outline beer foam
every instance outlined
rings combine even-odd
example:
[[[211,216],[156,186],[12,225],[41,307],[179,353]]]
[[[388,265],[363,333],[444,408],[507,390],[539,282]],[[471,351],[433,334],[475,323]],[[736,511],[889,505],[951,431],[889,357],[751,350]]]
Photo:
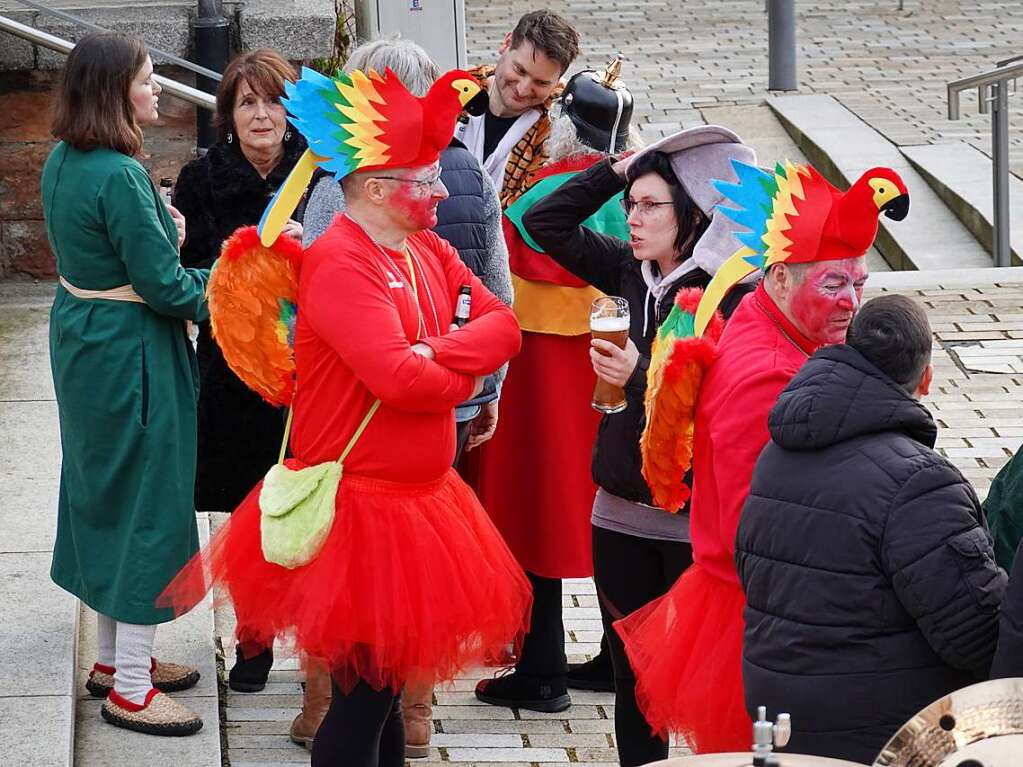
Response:
[[[628,317],[598,317],[590,319],[590,327],[591,331],[600,332],[616,332],[629,330],[630,325],[630,321]]]

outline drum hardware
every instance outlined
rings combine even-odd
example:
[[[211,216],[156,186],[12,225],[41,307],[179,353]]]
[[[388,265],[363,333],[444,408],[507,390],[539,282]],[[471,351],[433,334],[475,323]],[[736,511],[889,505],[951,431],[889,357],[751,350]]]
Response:
[[[784,748],[788,743],[791,737],[791,716],[787,713],[778,713],[777,722],[773,723],[766,719],[767,710],[765,706],[758,706],[757,710],[758,718],[753,724],[753,742],[752,746],[753,756],[752,767],[779,767],[779,761],[773,754],[773,748]]]

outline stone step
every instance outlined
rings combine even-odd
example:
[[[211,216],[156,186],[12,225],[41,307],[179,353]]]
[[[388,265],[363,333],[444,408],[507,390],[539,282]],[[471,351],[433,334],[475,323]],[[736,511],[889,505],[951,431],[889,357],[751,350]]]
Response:
[[[171,695],[203,718],[204,726],[197,734],[182,738],[160,738],[133,732],[112,726],[100,717],[101,700],[91,697],[84,687],[88,674],[96,658],[96,617],[92,610],[82,605],[77,663],[75,748],[74,767],[135,767],[139,765],[174,765],[178,767],[220,767],[222,763],[218,693],[217,654],[213,624],[212,597],[208,595],[203,602],[186,615],[157,629],[154,651],[155,657],[196,667],[200,672],[200,680],[195,688]],[[201,546],[209,540],[209,518],[204,512],[198,518]]]
[[[23,767],[70,767],[74,729],[73,695],[78,608],[77,601],[50,581],[49,572],[55,528],[60,461],[58,419],[50,378],[47,350],[48,309],[53,295],[51,286],[6,286],[0,294],[0,423],[6,425],[0,447],[0,487],[4,487],[4,503],[0,505],[0,598],[4,618],[0,623],[0,751],[3,763]]]
[[[250,50],[261,47],[275,48],[291,60],[304,60],[331,55],[336,19],[333,0],[226,0],[223,4],[224,15],[232,21],[233,38],[241,43],[239,50]],[[184,0],[58,0],[47,5],[114,32],[142,36],[146,43],[183,58],[192,59],[192,35],[189,22],[196,16],[197,2]],[[16,71],[30,69],[60,69],[64,62],[63,55],[29,43],[8,33],[0,32],[0,71]],[[87,33],[86,29],[27,7],[15,0],[0,0],[0,14],[67,40],[75,40]]]
[[[946,206],[938,195],[898,148],[831,96],[815,95],[773,96],[767,101],[811,163],[836,186],[847,188],[866,170],[875,166],[889,166],[899,173],[910,192],[911,208],[909,217],[900,223],[882,217],[876,244],[883,257],[895,270],[966,268],[979,268],[992,266],[991,256],[974,236]]]
[[[738,134],[744,142],[755,150],[760,166],[769,168],[786,160],[796,163],[808,163],[807,159],[771,108],[766,103],[735,106],[700,107],[699,113],[706,123],[724,126]],[[892,268],[875,248],[871,247],[866,255],[871,274],[888,270]]]
[[[989,252],[992,250],[994,197],[993,186],[993,164],[990,157],[973,146],[962,142],[899,147],[902,152],[938,195]],[[1010,242],[1014,264],[1023,264],[1023,180],[1009,173]]]

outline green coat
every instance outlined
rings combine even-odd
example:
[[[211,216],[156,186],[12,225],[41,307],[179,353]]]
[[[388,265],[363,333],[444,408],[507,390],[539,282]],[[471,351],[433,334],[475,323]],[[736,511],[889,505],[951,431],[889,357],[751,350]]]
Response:
[[[103,290],[130,284],[146,303],[78,299],[58,285],[50,317],[50,355],[63,447],[57,533],[51,572],[52,580],[100,613],[126,623],[153,624],[173,619],[170,609],[156,609],[154,602],[167,583],[199,548],[193,503],[196,450],[197,365],[184,320],[206,319],[205,287],[210,272],[180,267],[175,226],[144,168],[132,158],[106,148],[83,153],[59,142],[49,156],[42,173],[42,200],[49,241],[61,276],[78,289]]]
[[[1012,569],[1017,549],[1023,537],[1023,447],[1013,457],[998,473],[993,481],[983,506],[994,544],[995,557],[998,564],[1009,573]]]

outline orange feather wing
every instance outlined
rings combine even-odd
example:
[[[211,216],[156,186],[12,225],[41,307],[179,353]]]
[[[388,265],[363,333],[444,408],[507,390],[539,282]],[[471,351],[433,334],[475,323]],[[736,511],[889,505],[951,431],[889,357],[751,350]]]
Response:
[[[256,226],[240,228],[225,242],[208,284],[208,298],[213,335],[232,371],[249,387],[272,405],[289,406],[294,392],[294,358],[292,340],[297,294],[297,265],[302,254],[301,244],[289,237],[280,237],[269,247],[262,246]]]

